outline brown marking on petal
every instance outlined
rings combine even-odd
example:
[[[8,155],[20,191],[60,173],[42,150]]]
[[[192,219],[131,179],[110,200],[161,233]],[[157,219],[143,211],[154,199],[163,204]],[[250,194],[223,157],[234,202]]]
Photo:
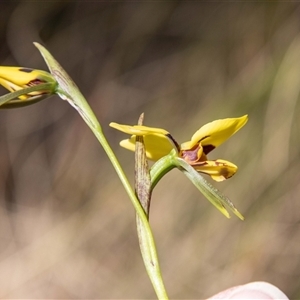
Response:
[[[227,168],[221,168],[220,173],[219,171],[220,176],[222,176],[226,179],[227,179],[233,176],[234,174],[229,173]]]
[[[207,138],[211,136],[208,135],[206,136],[205,136],[198,141],[197,144],[198,144],[202,143],[200,142]]]
[[[176,148],[178,152],[180,151],[180,147],[176,140],[172,137],[170,133],[166,134],[166,136],[172,141]]]
[[[206,145],[201,147],[203,147],[203,151],[206,155],[207,154],[213,150],[214,148],[215,150],[215,146],[211,145]]]
[[[23,72],[30,73],[34,70],[33,69],[27,68],[19,68],[19,71]]]
[[[203,150],[204,154],[208,154],[210,152],[214,149],[215,149],[215,146],[211,145],[206,145],[201,147],[203,147]],[[211,136],[208,135],[206,136],[205,136],[198,141],[198,144],[201,144],[201,140],[202,141],[207,138]]]
[[[230,178],[231,177],[236,173],[234,172],[230,172],[228,169],[228,167],[226,163],[215,161],[216,165],[219,166],[223,166],[223,168],[220,168],[219,175],[222,176],[226,179]]]
[[[214,175],[216,176],[220,176],[224,178],[225,179],[227,179],[231,177],[235,174],[234,172],[230,172],[226,163],[217,161],[213,161],[215,165],[215,166],[219,167],[218,174]],[[206,161],[200,161],[190,164],[194,167],[203,167],[210,164]],[[203,171],[199,169],[198,172],[202,172]]]
[[[35,80],[32,80],[26,85],[30,87],[30,86],[34,86],[42,83],[46,83],[47,82],[39,79],[33,79]]]

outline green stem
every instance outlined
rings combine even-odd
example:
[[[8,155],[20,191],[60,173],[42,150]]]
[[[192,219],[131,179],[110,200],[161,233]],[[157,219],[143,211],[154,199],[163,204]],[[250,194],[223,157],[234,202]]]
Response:
[[[160,270],[155,243],[154,240],[147,216],[144,210],[136,196],[121,166],[102,131],[102,129],[95,115],[87,102],[83,96],[79,91],[76,94],[76,102],[73,101],[74,97],[70,101],[70,96],[65,94],[65,92],[58,88],[57,92],[60,96],[65,98],[71,105],[75,107],[98,140],[106,153],[111,162],[123,185],[135,209],[139,219],[142,225],[140,233],[142,236],[143,241],[146,246],[143,251],[142,255],[145,266],[150,279],[157,296],[160,299],[168,299],[168,297],[163,282]]]
[[[142,229],[141,236],[146,240],[147,250],[143,251],[142,255],[146,269],[152,283],[158,299],[168,299],[168,296],[164,286],[160,270],[159,265],[156,248],[154,240],[150,226],[146,215],[129,182],[121,166],[109,144],[107,141],[95,116],[92,117],[91,112],[89,112],[89,119],[92,119],[92,124],[95,126],[90,126],[90,123],[87,123],[95,135],[108,156],[125,189],[130,198],[138,216],[138,217],[142,224]]]
[[[151,181],[151,190],[153,190],[156,185],[165,174],[166,174],[174,168],[177,166],[174,163],[174,156],[176,152],[172,150],[172,151],[169,155],[165,156],[160,159],[152,166],[150,171]]]
[[[77,86],[70,77],[50,53],[48,50],[38,43],[34,43],[41,53],[45,60],[52,74],[55,78],[58,84],[56,92],[62,99],[66,100],[76,109],[93,132],[102,146],[116,171],[131,201],[142,224],[142,234],[148,248],[147,252],[149,259],[145,259],[145,255],[142,255],[147,271],[156,293],[159,299],[168,299],[159,269],[159,264],[154,240],[150,226],[147,217],[128,180],[115,155],[107,141],[103,133],[100,125],[96,117],[85,98],[81,93]]]

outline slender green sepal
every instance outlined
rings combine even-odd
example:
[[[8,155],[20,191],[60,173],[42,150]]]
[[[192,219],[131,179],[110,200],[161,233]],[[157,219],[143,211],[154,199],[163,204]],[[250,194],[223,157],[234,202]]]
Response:
[[[152,190],[162,177],[174,168],[177,168],[183,172],[192,182],[197,188],[218,210],[228,218],[230,218],[230,215],[222,203],[226,203],[231,209],[239,218],[243,219],[243,217],[236,209],[227,197],[224,196],[215,188],[208,182],[192,167],[188,164],[185,160],[178,158],[175,151],[172,150],[169,155],[166,156],[157,161],[151,168],[151,188]]]
[[[33,104],[53,95],[55,92],[55,86],[51,83],[42,83],[37,85],[29,87],[9,93],[4,95],[0,97],[0,108],[12,108],[21,107]],[[18,99],[18,97],[25,95],[27,95],[32,92],[39,91],[47,90],[51,90],[52,88],[53,92],[53,93],[42,94],[33,96],[31,96],[25,100],[23,99]]]
[[[230,208],[232,212],[242,220],[244,220],[244,218],[241,214],[235,207],[232,202],[217,189],[204,179],[202,175],[201,175],[191,166],[184,160],[178,157],[174,157],[174,162],[178,168],[182,170],[184,173],[192,182],[198,189],[215,207],[227,217],[230,218],[229,214],[225,207],[226,204]]]

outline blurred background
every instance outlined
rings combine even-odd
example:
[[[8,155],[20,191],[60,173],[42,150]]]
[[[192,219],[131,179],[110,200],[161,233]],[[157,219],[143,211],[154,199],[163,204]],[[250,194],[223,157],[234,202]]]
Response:
[[[273,2],[257,3],[226,3],[166,2],[62,1],[52,2],[0,1],[0,64],[48,70],[33,42],[39,42],[46,46],[76,82],[96,113],[111,144],[133,184],[134,155],[119,147],[118,142],[127,136],[107,126],[111,121],[135,125],[141,112],[145,112],[145,125],[168,129],[179,143],[189,140],[193,133],[204,124],[215,119],[249,115],[249,123],[230,140],[211,153],[210,159],[226,159],[240,166],[237,174],[225,182],[213,184],[231,199],[246,219],[241,221],[233,215],[231,219],[226,219],[200,194],[183,174],[173,169],[154,190],[150,216],[166,287],[172,299],[202,299],[229,287],[254,281],[267,281],[279,287],[292,299],[300,298],[300,183],[299,135],[300,49],[300,6],[296,3]],[[135,213],[130,201],[100,145],[77,113],[68,103],[55,96],[33,106],[0,112],[0,298],[45,298],[150,299],[155,297],[140,255],[135,224]],[[7,92],[1,88],[1,96]]]

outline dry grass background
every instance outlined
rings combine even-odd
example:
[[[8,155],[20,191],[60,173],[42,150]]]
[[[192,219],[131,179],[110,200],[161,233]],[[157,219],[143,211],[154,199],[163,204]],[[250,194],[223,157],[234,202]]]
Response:
[[[141,112],[145,112],[145,124],[167,129],[181,142],[187,140],[200,126],[212,120],[249,114],[250,120],[246,127],[229,141],[214,151],[210,157],[227,159],[239,165],[239,172],[231,180],[214,185],[229,196],[246,218],[244,223],[235,217],[227,220],[196,190],[183,174],[174,170],[160,182],[154,193],[151,211],[151,220],[166,286],[172,299],[205,298],[226,288],[251,281],[263,280],[277,285],[292,299],[300,299],[300,226],[299,94],[300,90],[300,6],[296,3],[214,2],[210,3],[153,1],[124,3],[104,1],[68,2],[2,1],[0,5],[0,65],[15,65],[46,69],[45,63],[31,42],[37,41],[45,45],[75,80],[92,106],[131,181],[133,177],[133,155],[118,147],[118,142],[125,136],[108,127],[110,121],[135,124]],[[0,298],[71,298],[146,299],[155,298],[140,256],[136,234],[134,211],[130,202],[99,144],[74,109],[55,96],[34,106],[0,112]]]

